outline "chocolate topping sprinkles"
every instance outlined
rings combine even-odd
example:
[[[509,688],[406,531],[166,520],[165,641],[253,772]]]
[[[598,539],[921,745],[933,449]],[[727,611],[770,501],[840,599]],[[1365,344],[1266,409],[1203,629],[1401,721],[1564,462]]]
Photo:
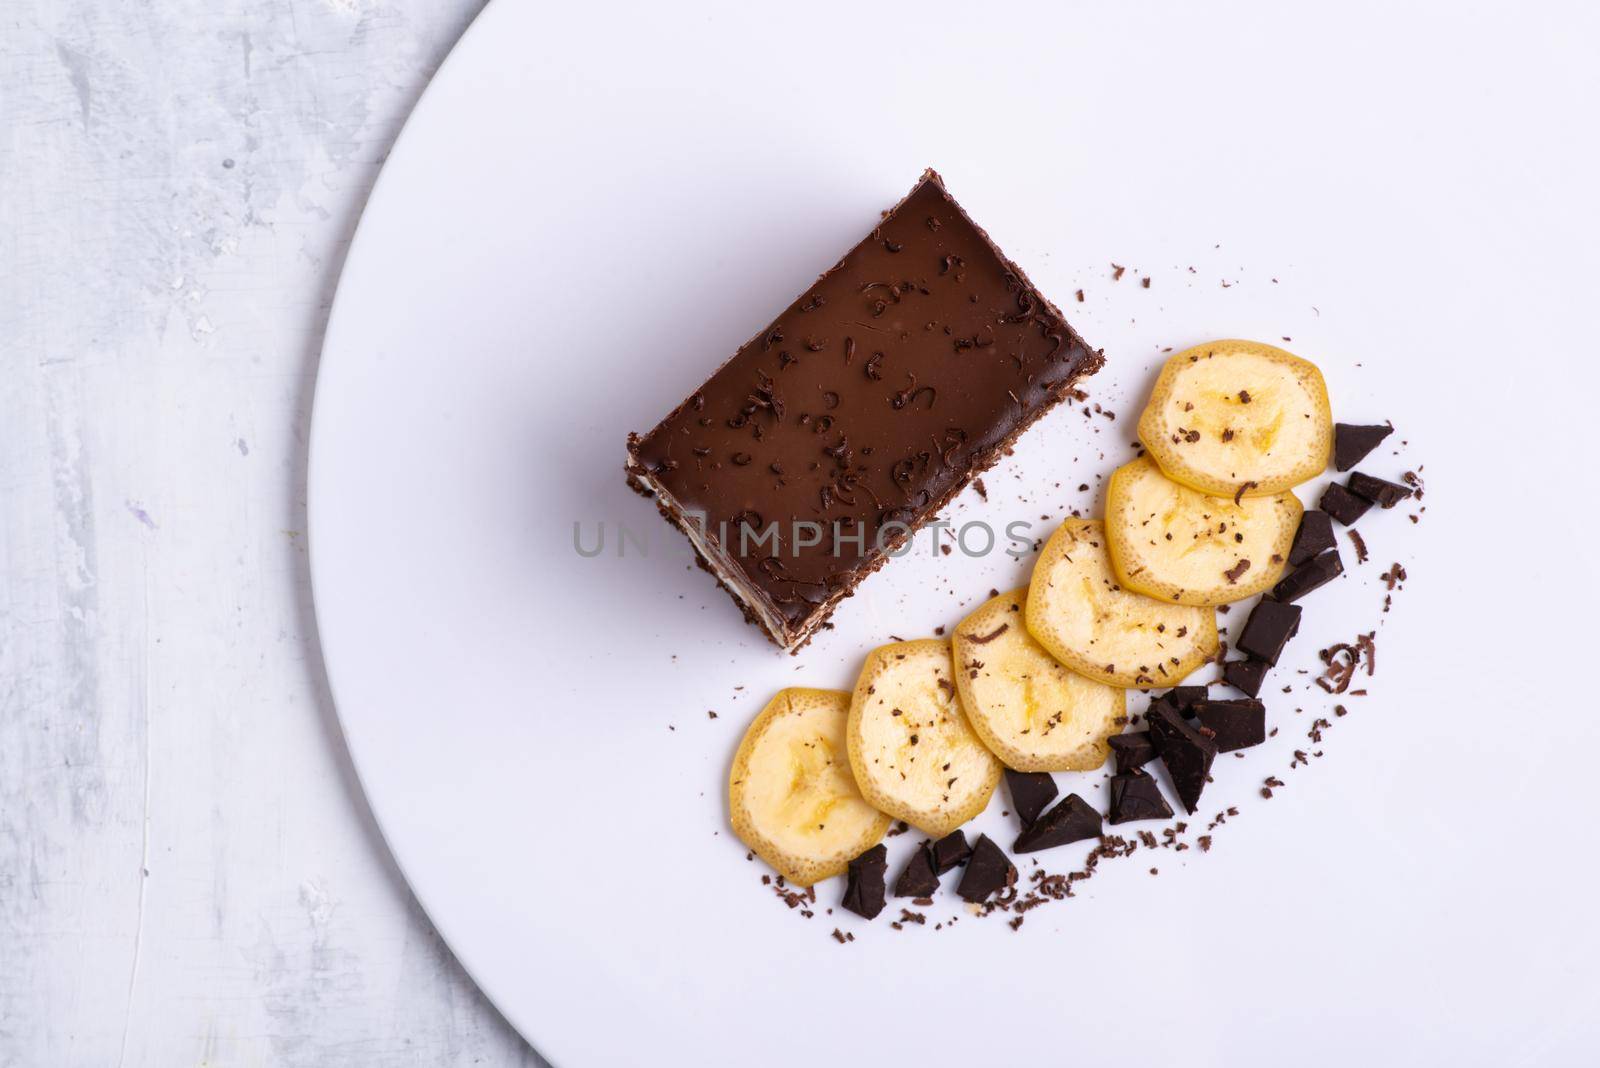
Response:
[[[882,547],[874,543],[885,524],[902,523],[913,530],[995,460],[1031,422],[1067,396],[1075,381],[1102,362],[1018,268],[998,252],[930,174],[872,232],[708,379],[688,401],[648,434],[630,439],[629,472],[637,487],[655,493],[669,521],[682,525],[697,511],[713,518],[752,507],[778,525],[781,539],[742,549],[736,537],[718,546],[730,557],[743,593],[772,602],[752,601],[748,616],[770,628],[777,643],[794,649],[823,622],[837,597],[879,566],[903,534],[891,526]],[[806,547],[790,534],[791,521],[816,521],[865,536],[865,548],[835,556],[836,537]],[[799,605],[794,580],[833,592]],[[775,555],[786,565],[781,579],[760,562]]]
[[[965,637],[964,640],[973,644],[986,644],[998,638],[1009,630],[1010,624],[1007,622],[1003,622],[995,629],[986,635]]]

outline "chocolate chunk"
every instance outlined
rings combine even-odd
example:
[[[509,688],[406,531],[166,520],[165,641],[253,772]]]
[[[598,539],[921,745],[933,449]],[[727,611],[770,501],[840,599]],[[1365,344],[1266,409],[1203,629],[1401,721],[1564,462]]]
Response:
[[[894,886],[894,896],[915,898],[932,896],[939,888],[939,881],[927,843],[914,851]]]
[[[1352,493],[1385,509],[1392,508],[1401,501],[1411,497],[1414,491],[1410,487],[1386,481],[1361,472],[1355,472],[1348,478],[1347,487]]]
[[[1201,725],[1212,732],[1218,752],[1228,752],[1261,744],[1265,739],[1265,708],[1260,700],[1219,700],[1203,702],[1197,708],[1197,716]]]
[[[1335,483],[1328,486],[1319,500],[1319,508],[1344,526],[1352,526],[1371,506],[1371,502],[1352,493],[1345,486]]]
[[[940,839],[930,847],[934,870],[938,875],[942,875],[965,862],[971,854],[972,850],[962,832],[957,830]]]
[[[1269,665],[1262,661],[1251,659],[1226,661],[1222,668],[1223,682],[1253,697],[1259,693],[1264,681]]]
[[[1176,686],[1163,696],[1184,716],[1191,716],[1193,704],[1206,699],[1208,692],[1208,687],[1203,685]]]
[[[1170,818],[1174,813],[1162,796],[1156,780],[1147,773],[1137,769],[1116,774],[1110,781],[1110,805],[1109,822],[1114,825],[1134,821]]]
[[[1122,773],[1137,769],[1155,758],[1155,749],[1147,732],[1139,732],[1112,736],[1109,740],[1110,748],[1115,756],[1117,773]]]
[[[1272,598],[1277,601],[1289,603],[1297,600],[1337,577],[1343,573],[1342,560],[1336,550],[1329,550],[1303,565],[1281,580],[1271,591]]]
[[[1004,773],[1012,801],[1012,806],[1025,828],[1031,826],[1041,813],[1058,794],[1058,788],[1052,777],[1046,773],[1023,773],[1007,768]]]
[[[1167,768],[1179,797],[1189,813],[1195,812],[1212,764],[1218,750],[1214,742],[1188,723],[1173,710],[1152,705],[1147,714],[1151,737],[1157,753]]]
[[[1336,469],[1341,472],[1349,470],[1362,460],[1388,436],[1394,431],[1391,425],[1356,425],[1335,423],[1334,459]]]
[[[847,887],[841,903],[845,909],[872,920],[885,906],[886,849],[881,842],[849,862]]]
[[[1019,853],[1034,852],[1100,836],[1102,832],[1102,822],[1100,814],[1076,793],[1068,795],[1020,834],[1014,843],[1013,851]]]
[[[982,902],[995,892],[1016,884],[1017,870],[1003,851],[986,835],[980,835],[971,852],[971,856],[956,891],[964,900],[975,903]]]
[[[1186,714],[1180,707],[1172,692],[1170,691],[1152,699],[1146,709],[1145,715],[1148,718],[1163,710],[1180,717]]]
[[[1298,632],[1302,611],[1300,606],[1262,598],[1252,611],[1242,632],[1235,642],[1236,650],[1275,666],[1287,642]]]
[[[1324,511],[1312,510],[1304,512],[1288,555],[1288,563],[1296,567],[1326,550],[1337,547],[1331,517]]]

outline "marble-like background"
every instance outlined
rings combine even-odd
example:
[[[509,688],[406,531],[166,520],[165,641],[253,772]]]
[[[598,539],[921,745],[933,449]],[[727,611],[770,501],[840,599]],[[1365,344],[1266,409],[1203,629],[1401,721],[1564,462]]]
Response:
[[[307,585],[304,529],[306,432],[322,330],[345,249],[369,188],[409,108],[481,0],[0,0],[0,1065],[542,1065],[475,989],[422,916],[388,858],[353,778],[324,682]]]

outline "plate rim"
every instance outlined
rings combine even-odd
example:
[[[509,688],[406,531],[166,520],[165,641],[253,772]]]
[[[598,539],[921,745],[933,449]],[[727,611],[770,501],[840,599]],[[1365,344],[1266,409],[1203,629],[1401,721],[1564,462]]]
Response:
[[[420,911],[478,993],[540,1058],[552,1064],[541,1043],[535,1043],[531,1023],[494,996],[481,980],[469,954],[420,887],[371,790],[341,698],[335,655],[323,624],[328,598],[317,551],[320,502],[328,488],[319,444],[325,437],[324,373],[339,345],[347,292],[346,281],[352,264],[358,262],[370,230],[369,221],[382,207],[396,158],[402,158],[419,116],[424,115],[436,97],[435,88],[450,75],[481,29],[505,6],[497,0],[488,0],[457,37],[414,101],[396,133],[363,204],[339,269],[318,354],[308,422],[306,461],[306,535],[311,611],[324,679],[347,757],[380,841]]]

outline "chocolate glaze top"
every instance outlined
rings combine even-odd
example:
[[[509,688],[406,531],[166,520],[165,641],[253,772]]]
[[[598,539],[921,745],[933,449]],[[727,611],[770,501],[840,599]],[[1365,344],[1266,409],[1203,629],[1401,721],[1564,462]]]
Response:
[[[791,623],[804,617],[877,557],[872,544],[881,525],[897,521],[915,527],[1065,392],[1095,354],[948,195],[937,175],[929,171],[910,194],[864,239],[644,438],[631,442],[632,462],[650,470],[684,510],[703,510],[712,537],[727,523],[724,549]],[[763,529],[777,520],[780,542],[741,552],[738,524]],[[797,549],[790,534],[794,519],[821,523],[824,533],[818,546]],[[865,530],[866,552],[859,555],[854,542],[834,542],[835,523],[845,534]]]

